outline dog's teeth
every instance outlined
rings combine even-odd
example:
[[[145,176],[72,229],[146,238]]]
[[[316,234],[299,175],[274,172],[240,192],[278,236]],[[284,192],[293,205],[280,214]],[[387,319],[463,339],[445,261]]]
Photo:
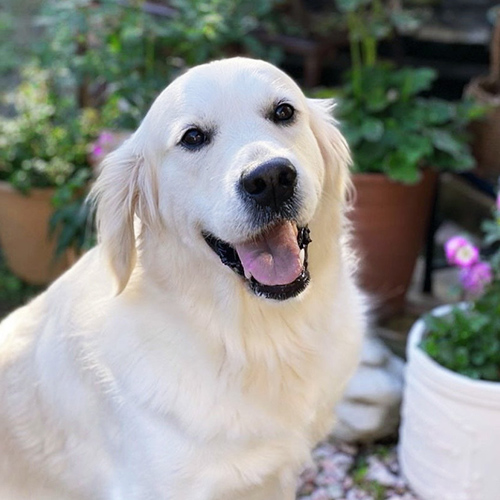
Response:
[[[300,260],[302,265],[304,265],[305,259],[305,249],[301,249],[300,252],[299,257],[300,255]]]
[[[252,275],[249,271],[245,270],[244,273],[245,278],[249,280],[251,280],[252,276]]]

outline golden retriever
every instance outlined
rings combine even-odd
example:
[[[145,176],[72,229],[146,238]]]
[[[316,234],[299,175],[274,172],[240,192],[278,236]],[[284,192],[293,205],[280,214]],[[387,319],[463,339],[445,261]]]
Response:
[[[132,137],[105,159],[91,196],[96,203],[99,243],[42,294],[7,317],[0,326],[0,500],[290,500],[295,498],[296,477],[315,443],[332,429],[335,405],[356,365],[364,326],[363,301],[352,276],[355,265],[346,239],[345,208],[350,158],[348,148],[331,115],[332,103],[306,98],[291,79],[268,62],[235,57],[198,66],[177,79],[161,93]]]

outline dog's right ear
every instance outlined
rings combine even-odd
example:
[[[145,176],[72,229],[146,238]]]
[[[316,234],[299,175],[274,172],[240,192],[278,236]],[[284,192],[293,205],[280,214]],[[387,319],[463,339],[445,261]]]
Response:
[[[138,216],[144,224],[148,225],[154,220],[157,214],[157,185],[155,181],[154,169],[145,159],[142,151],[135,145],[135,134],[120,147],[106,157],[101,165],[101,172],[90,193],[89,197],[96,207],[96,220],[98,235],[98,240],[116,280],[117,294],[121,293],[127,284],[137,259],[136,236],[134,229],[134,215]]]

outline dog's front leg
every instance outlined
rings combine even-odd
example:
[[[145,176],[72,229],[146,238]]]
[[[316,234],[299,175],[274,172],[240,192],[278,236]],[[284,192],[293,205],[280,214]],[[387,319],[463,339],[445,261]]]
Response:
[[[296,496],[296,486],[294,481],[290,484],[284,485],[282,480],[277,477],[270,479],[266,483],[260,486],[255,487],[238,496],[238,500],[295,500]]]

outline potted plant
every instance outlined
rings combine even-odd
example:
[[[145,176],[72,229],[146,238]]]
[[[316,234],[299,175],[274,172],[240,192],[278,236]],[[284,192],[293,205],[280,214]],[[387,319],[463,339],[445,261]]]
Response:
[[[19,276],[30,283],[41,284],[52,280],[69,265],[70,255],[62,252],[76,236],[75,228],[67,224],[76,220],[81,226],[84,221],[78,221],[77,216],[81,218],[86,214],[75,214],[71,221],[66,217],[70,208],[80,207],[86,185],[92,174],[88,159],[88,146],[97,134],[99,118],[97,112],[91,109],[75,110],[60,97],[56,98],[51,90],[48,73],[35,66],[30,66],[23,71],[23,80],[13,93],[8,95],[8,102],[12,107],[12,116],[3,116],[0,120],[0,244],[9,267]],[[49,221],[54,217],[52,227],[64,241],[49,236]],[[68,223],[62,228],[58,223],[64,220]],[[56,253],[58,243],[60,251]]]
[[[265,54],[270,48],[258,43],[252,32],[258,20],[270,13],[272,0],[260,0],[255,11],[230,1],[216,2],[219,9],[215,15],[195,2],[174,2],[172,7],[160,6],[139,0],[128,2],[97,2],[93,0],[50,1],[44,3],[38,23],[44,29],[35,51],[38,66],[25,70],[23,82],[11,96],[12,116],[0,118],[0,182],[0,240],[8,265],[22,278],[33,283],[47,283],[67,266],[67,248],[89,246],[92,234],[88,208],[82,203],[86,186],[92,175],[92,168],[107,151],[126,137],[124,130],[134,129],[153,99],[171,78],[187,65],[231,52],[234,43]],[[55,237],[49,240],[47,233],[48,225]],[[167,24],[161,18],[162,14],[170,17]],[[111,129],[97,137],[102,128]]]
[[[353,153],[354,161],[354,184],[357,193],[351,217],[354,228],[354,238],[360,254],[362,267],[360,278],[361,284],[373,297],[379,318],[390,316],[402,310],[416,260],[423,241],[431,209],[436,181],[436,170],[462,171],[473,167],[474,161],[470,151],[465,130],[467,123],[482,111],[479,107],[468,102],[454,103],[422,96],[422,92],[429,91],[436,76],[433,70],[426,68],[396,68],[393,64],[378,60],[378,41],[396,29],[410,29],[417,22],[407,13],[390,7],[380,0],[337,0],[338,9],[345,14],[349,31],[352,67],[346,76],[345,83],[336,96],[340,102],[336,114]]]
[[[473,121],[470,126],[473,152],[477,162],[477,172],[480,177],[494,184],[500,173],[500,43],[500,8],[496,7],[490,10],[495,25],[490,48],[490,75],[476,77],[472,79],[465,89],[465,95],[486,107],[487,113],[482,119]]]
[[[408,360],[400,436],[399,455],[402,469],[411,486],[423,500],[478,500],[500,498],[500,478],[497,465],[500,446],[500,248],[500,195],[494,220],[486,223],[486,241],[494,250],[486,261],[480,260],[478,249],[462,237],[454,237],[445,245],[449,262],[461,266],[460,279],[469,300],[457,306],[442,306],[415,324],[410,333],[407,348]]]

